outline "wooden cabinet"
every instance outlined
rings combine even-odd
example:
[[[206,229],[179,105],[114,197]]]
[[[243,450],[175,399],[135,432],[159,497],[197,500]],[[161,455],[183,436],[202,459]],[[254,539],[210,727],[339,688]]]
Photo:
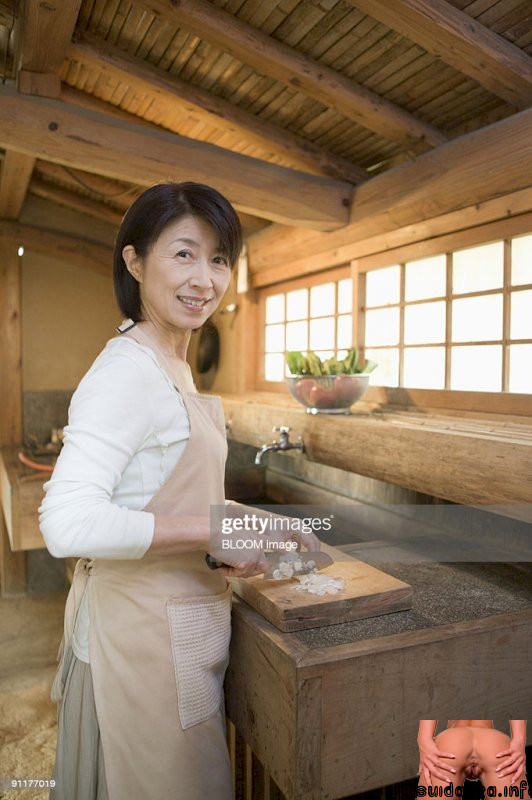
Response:
[[[226,701],[228,718],[288,800],[335,800],[416,777],[418,763],[417,734],[420,718],[447,719],[455,708],[462,716],[500,718],[507,727],[509,718],[522,718],[532,706],[529,666],[532,653],[532,611],[527,594],[531,570],[525,565],[472,565],[426,564],[405,566],[402,576],[414,586],[413,610],[313,630],[283,634],[241,600],[234,600],[231,659],[226,678]]]

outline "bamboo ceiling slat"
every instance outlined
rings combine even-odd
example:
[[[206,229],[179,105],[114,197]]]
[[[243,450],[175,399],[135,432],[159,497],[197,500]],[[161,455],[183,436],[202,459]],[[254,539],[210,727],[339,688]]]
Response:
[[[285,19],[283,23],[278,27],[275,33],[275,38],[278,38],[288,45],[296,48],[299,43],[309,31],[316,27],[326,14],[324,10],[316,5],[309,6],[305,1],[299,3],[291,15]]]
[[[213,5],[223,9],[252,26],[349,77],[417,117],[453,135],[462,130],[470,130],[511,113],[512,108],[473,81],[382,24],[340,0],[212,0]],[[264,75],[197,37],[124,0],[83,0],[79,24],[165,71],[206,90],[271,123],[299,135],[336,154],[368,168],[399,156],[402,148],[361,127],[294,88]],[[67,72],[68,83],[182,135],[189,136],[280,163],[290,164],[258,147],[196,119],[187,122],[178,101],[175,106],[154,102],[148,93],[140,96],[117,84],[103,83],[94,76],[70,67]],[[532,48],[532,34],[523,24],[526,0],[450,0],[454,6],[514,42],[518,33]]]
[[[299,0],[285,0],[282,2],[267,2],[262,10],[260,2],[248,2],[241,5],[238,1],[219,2],[216,0],[215,5],[223,8],[230,13],[239,15],[242,11],[245,20],[254,26],[260,27],[270,35],[282,22],[297,6]]]
[[[100,17],[100,21],[98,27],[98,33],[108,31],[118,11],[121,0],[104,0],[103,5],[102,13]]]
[[[503,35],[506,30],[517,17],[515,12],[519,12],[520,17],[530,11],[530,5],[528,1],[520,0],[505,0],[505,4],[496,4],[477,17],[478,21],[495,31]]]
[[[152,55],[153,51],[157,46],[162,47],[161,53],[163,52],[171,37],[171,30],[162,20],[155,18],[152,22],[149,29],[137,49],[135,54],[139,59],[152,61]]]
[[[398,85],[408,80],[417,81],[425,68],[431,65],[433,59],[420,48],[416,46],[406,46],[405,42],[395,44],[389,53],[383,54],[371,64],[370,68],[360,71],[359,78],[367,87],[376,91],[378,86],[379,94],[383,95],[393,89]]]
[[[355,77],[358,68],[363,66],[371,51],[378,52],[378,48],[387,47],[387,42],[382,41],[386,36],[387,32],[385,28],[374,20],[368,17],[362,17],[354,27],[320,56],[319,60],[331,68],[344,73],[349,77]]]
[[[356,16],[350,13],[350,8],[341,3],[336,5],[324,19],[319,29],[315,28],[307,33],[301,40],[299,44],[305,50],[314,54],[314,57],[321,59],[323,53],[336,43],[354,27]],[[358,15],[362,18],[362,13]]]
[[[85,29],[90,19],[92,11],[92,7],[94,3],[94,0],[83,0],[78,18],[78,25]]]
[[[242,19],[255,27],[260,27],[264,25],[266,20],[270,18],[281,1],[282,0],[263,0],[259,4],[253,0],[246,0],[243,5],[239,8],[238,12]],[[224,2],[220,5],[227,7]]]
[[[119,4],[119,0],[111,0],[111,2],[106,2],[106,0],[95,0],[90,18],[90,30],[96,34],[99,30],[99,29],[104,30],[108,27],[113,18]],[[106,17],[102,20],[104,16]]]
[[[463,114],[469,116],[474,113],[471,108],[477,105],[475,103],[489,102],[491,98],[481,88],[469,92],[463,96],[455,92],[448,92],[440,99],[437,110],[431,115],[443,122],[447,119],[451,124],[456,119],[461,120]]]

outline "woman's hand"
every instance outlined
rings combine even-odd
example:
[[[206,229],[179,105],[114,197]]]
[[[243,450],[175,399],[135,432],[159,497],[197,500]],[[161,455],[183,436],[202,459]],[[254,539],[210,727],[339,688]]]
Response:
[[[219,568],[219,572],[228,577],[243,577],[247,578],[262,574],[267,570],[267,564],[264,558],[261,559],[253,561],[241,561],[231,565],[224,566]]]
[[[525,742],[516,738],[512,738],[508,749],[500,752],[495,757],[502,758],[508,756],[508,758],[496,767],[496,771],[499,777],[514,775],[510,784],[513,784],[521,774],[525,772]]]
[[[419,772],[425,780],[428,787],[432,787],[431,780],[431,776],[444,780],[450,783],[450,779],[443,771],[454,773],[457,771],[445,762],[440,761],[441,758],[455,758],[454,754],[443,752],[439,750],[435,741],[432,739],[419,739],[418,742],[420,754],[420,759]]]
[[[321,542],[314,532],[305,532],[295,531],[287,540],[296,542],[298,544],[298,548],[304,547],[307,551],[314,552],[320,551],[321,547]]]

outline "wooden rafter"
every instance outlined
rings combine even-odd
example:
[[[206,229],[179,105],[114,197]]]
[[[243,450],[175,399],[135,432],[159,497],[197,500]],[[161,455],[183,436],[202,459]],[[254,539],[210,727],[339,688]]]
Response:
[[[532,58],[520,49],[445,0],[354,0],[348,0],[353,6],[408,38],[456,69],[472,78],[491,92],[519,108],[528,108],[532,103]]]
[[[60,184],[64,187],[92,197],[112,206],[116,206],[116,210],[125,211],[141,191],[140,187],[131,186],[97,175],[74,169],[65,168],[60,164],[37,159],[35,165],[34,174],[45,179],[50,183]]]
[[[81,201],[87,197],[96,202],[101,210],[101,214],[106,214],[108,206],[112,207],[110,212],[116,215],[113,219],[106,217],[113,224],[118,224],[122,215],[141,192],[141,187],[128,187],[116,181],[93,174],[86,173],[79,170],[65,170],[62,165],[37,159],[35,164],[34,175],[45,180],[49,188],[53,183],[60,188],[70,190],[64,199],[74,202],[72,194],[77,193]],[[245,236],[250,236],[263,229],[269,224],[266,220],[239,211],[239,215]],[[79,208],[84,213],[90,213],[89,208]],[[106,202],[106,206],[101,205]]]
[[[112,249],[101,244],[75,236],[45,228],[13,222],[0,221],[0,241],[14,241],[28,249],[107,276],[111,275],[112,261]]]
[[[4,156],[0,170],[0,218],[11,219],[18,219],[22,208],[35,163],[35,157],[8,149]]]
[[[59,73],[64,61],[66,51],[71,39],[78,16],[81,0],[56,0],[52,3],[39,0],[25,0],[21,5],[21,17],[19,27],[17,50],[17,84],[20,92],[58,98],[60,94],[60,82]]]
[[[60,205],[103,221],[118,227],[122,218],[122,214],[106,206],[99,201],[84,197],[77,193],[38,178],[33,178],[29,186],[29,192],[34,195]]]
[[[514,213],[521,213],[531,208],[532,164],[532,109],[514,115],[477,132],[465,135],[411,162],[374,178],[355,190],[350,225],[325,236],[301,229],[273,226],[252,238],[249,243],[249,259],[251,271],[260,273],[254,286],[280,281],[289,269],[291,274],[304,270],[311,271],[321,253],[329,254],[327,266],[357,257],[355,243],[369,241],[368,253],[405,243],[386,234],[403,228],[406,242],[428,238],[442,231],[424,222],[470,207],[477,210],[490,201],[496,208],[495,219]],[[465,219],[468,225],[479,224],[475,213],[453,214],[446,229],[459,229]],[[515,193],[517,203],[513,208],[509,193]],[[479,215],[482,223],[491,217]]]
[[[166,132],[127,123],[57,101],[19,95],[7,86],[0,88],[0,146],[13,147],[22,152],[105,176],[146,186],[165,180],[192,180],[212,184],[227,196],[239,210],[276,221],[324,230],[333,230],[347,223],[352,188],[349,184],[284,168]]]
[[[288,157],[295,167],[305,168],[317,174],[326,175],[355,183],[365,180],[368,176],[366,171],[345,159],[333,155],[303,138],[261,119],[256,116],[205,90],[162,72],[152,65],[133,57],[116,47],[91,35],[79,33],[68,50],[67,56],[88,68],[100,70],[104,74],[159,99],[175,108],[177,102],[192,116],[202,120],[218,129],[243,137],[247,143],[257,145],[274,156]]]
[[[337,111],[358,124],[414,151],[426,150],[445,142],[447,137],[432,125],[426,123],[357,83],[313,59],[278,41],[218,8],[206,0],[179,0],[178,4],[169,0],[139,0],[136,4],[169,21],[179,24],[200,38],[218,47],[235,58],[251,66],[259,72],[305,93]]]

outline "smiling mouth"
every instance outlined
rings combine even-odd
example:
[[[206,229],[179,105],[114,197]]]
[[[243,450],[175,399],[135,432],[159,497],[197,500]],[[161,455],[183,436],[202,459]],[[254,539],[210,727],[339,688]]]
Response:
[[[203,308],[212,298],[197,299],[189,297],[183,296],[177,296],[178,300],[179,300],[185,305],[191,308]]]

